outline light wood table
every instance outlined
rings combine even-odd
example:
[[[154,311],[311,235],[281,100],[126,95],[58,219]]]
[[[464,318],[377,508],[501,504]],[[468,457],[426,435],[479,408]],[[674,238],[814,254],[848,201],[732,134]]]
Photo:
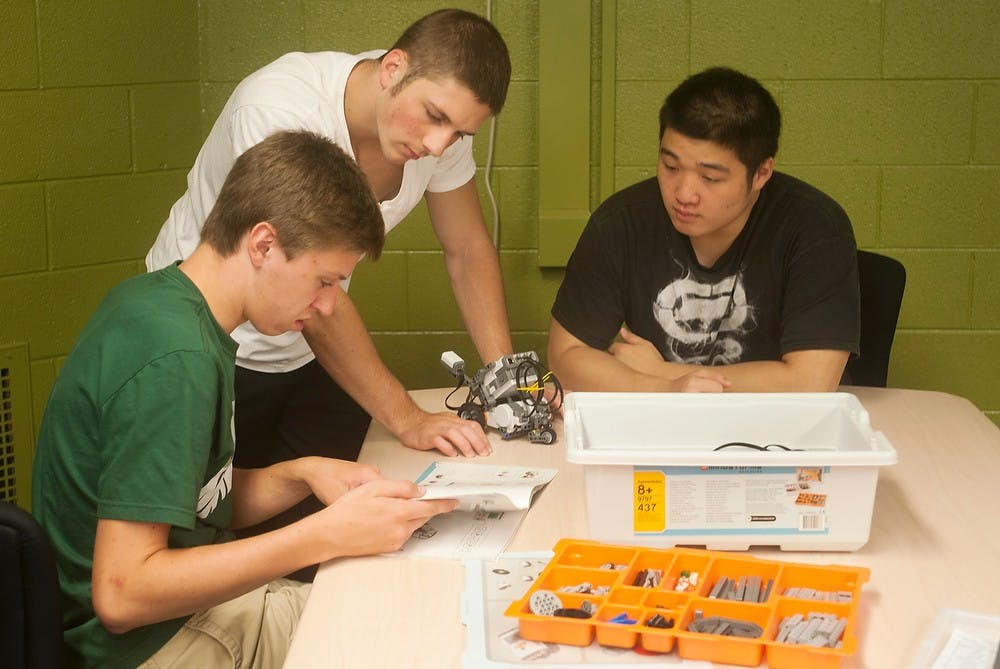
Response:
[[[857,620],[858,653],[842,663],[843,669],[889,669],[906,667],[939,608],[956,608],[991,614],[1000,614],[1000,430],[966,399],[939,392],[851,387],[842,389],[857,395],[869,413],[873,427],[884,432],[899,454],[899,464],[880,468],[869,543],[857,552],[784,552],[774,548],[752,548],[750,555],[799,562],[866,566],[871,569],[871,581],[864,587]],[[460,595],[465,584],[462,564],[450,561],[376,556],[327,562],[321,566],[286,663],[285,668],[459,668],[466,635],[459,616]],[[560,472],[529,511],[508,551],[548,550],[562,537],[587,538],[582,466],[565,462],[560,421],[555,422],[561,440],[551,447],[520,440],[504,442],[493,433],[494,454],[478,460],[484,463],[557,467]],[[411,480],[442,455],[405,449],[383,426],[373,423],[358,460],[378,465],[387,477]],[[444,389],[413,391],[417,404],[428,410],[443,410]]]

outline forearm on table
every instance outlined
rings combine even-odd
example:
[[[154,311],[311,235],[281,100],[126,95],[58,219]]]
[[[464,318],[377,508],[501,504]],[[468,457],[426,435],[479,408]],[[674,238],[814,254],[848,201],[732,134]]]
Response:
[[[624,364],[605,351],[585,346],[573,346],[557,352],[549,350],[549,364],[564,389],[571,391],[644,392],[659,392],[671,389],[669,381],[654,374],[640,372]]]
[[[710,368],[725,375],[730,382],[729,392],[823,392],[837,390],[849,354],[845,351],[799,351],[787,354],[781,360],[747,362],[716,366]],[[676,378],[686,373],[705,368],[697,365],[665,362],[659,373],[665,378]]]

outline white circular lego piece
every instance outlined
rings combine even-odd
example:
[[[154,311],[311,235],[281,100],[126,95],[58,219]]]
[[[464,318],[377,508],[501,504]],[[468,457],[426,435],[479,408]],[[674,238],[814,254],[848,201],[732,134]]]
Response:
[[[558,609],[563,608],[563,604],[556,594],[546,590],[538,590],[533,593],[529,599],[529,609],[534,615],[551,616]]]

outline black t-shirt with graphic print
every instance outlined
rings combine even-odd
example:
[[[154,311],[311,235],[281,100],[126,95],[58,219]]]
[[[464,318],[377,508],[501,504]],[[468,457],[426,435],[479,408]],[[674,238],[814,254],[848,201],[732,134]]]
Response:
[[[841,207],[827,195],[792,176],[775,172],[763,189],[741,234],[711,269],[699,265],[688,237],[676,231],[669,219],[655,177],[641,182],[612,195],[593,213],[571,257],[551,313],[566,330],[591,347],[604,350],[610,346],[622,324],[657,347],[666,361],[711,365],[780,359],[783,354],[799,350],[832,349],[858,353],[859,327],[859,296],[855,241],[850,221]]]

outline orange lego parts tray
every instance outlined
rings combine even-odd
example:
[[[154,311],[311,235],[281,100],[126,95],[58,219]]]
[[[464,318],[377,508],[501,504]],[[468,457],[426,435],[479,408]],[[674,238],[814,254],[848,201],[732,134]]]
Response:
[[[761,559],[724,552],[682,548],[660,549],[599,543],[586,540],[562,539],[554,547],[554,556],[523,597],[511,603],[505,614],[518,620],[520,635],[527,640],[583,646],[593,643],[617,648],[636,648],[655,653],[677,652],[683,658],[757,667],[764,658],[771,669],[836,669],[844,658],[856,652],[855,626],[861,589],[871,574],[867,568],[835,565],[823,566]]]

